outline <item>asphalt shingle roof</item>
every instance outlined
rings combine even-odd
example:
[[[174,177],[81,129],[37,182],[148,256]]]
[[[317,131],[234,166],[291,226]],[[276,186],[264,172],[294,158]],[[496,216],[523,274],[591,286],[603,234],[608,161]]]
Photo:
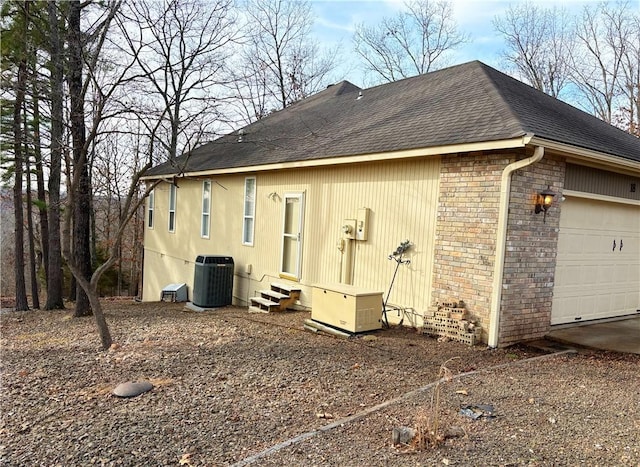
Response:
[[[531,133],[538,137],[640,162],[640,139],[633,136],[559,100],[545,94],[478,61],[474,61],[434,72],[363,90],[345,80],[244,128],[241,143],[236,132],[200,146],[191,152],[184,172],[194,172],[309,160],[456,144],[494,141],[515,138]],[[184,155],[173,164],[165,163],[150,169],[148,176],[174,174]]]

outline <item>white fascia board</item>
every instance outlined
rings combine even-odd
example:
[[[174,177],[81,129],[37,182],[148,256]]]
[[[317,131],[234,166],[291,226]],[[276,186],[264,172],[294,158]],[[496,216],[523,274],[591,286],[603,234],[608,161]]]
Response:
[[[330,166],[370,162],[416,158],[458,153],[499,150],[525,147],[531,139],[531,134],[520,137],[504,140],[448,145],[397,151],[348,156],[333,157],[313,160],[288,162],[231,168],[226,168],[193,172],[186,172],[181,176],[188,177],[218,175],[300,168]],[[140,179],[146,180],[172,177],[166,174],[161,176],[145,176]]]
[[[548,150],[556,152],[566,157],[568,162],[574,162],[595,167],[596,168],[602,168],[626,174],[636,175],[640,174],[640,162],[624,158],[563,143],[561,143],[536,137],[533,137],[530,142],[533,145],[538,145],[543,146]]]

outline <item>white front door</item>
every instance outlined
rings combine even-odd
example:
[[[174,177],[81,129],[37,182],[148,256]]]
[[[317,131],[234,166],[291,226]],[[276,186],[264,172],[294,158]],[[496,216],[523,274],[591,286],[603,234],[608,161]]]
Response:
[[[287,193],[284,195],[283,232],[281,262],[281,269],[280,274],[284,277],[293,280],[299,280],[301,276],[302,244],[302,240],[304,215],[304,193]]]
[[[640,308],[640,206],[568,196],[562,206],[554,289],[551,324],[560,324],[633,314]]]

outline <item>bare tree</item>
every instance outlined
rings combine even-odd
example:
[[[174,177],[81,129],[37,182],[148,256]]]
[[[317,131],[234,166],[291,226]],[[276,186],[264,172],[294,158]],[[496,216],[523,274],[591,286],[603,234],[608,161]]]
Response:
[[[96,141],[92,182],[95,211],[95,225],[98,265],[102,262],[114,244],[118,226],[122,223],[125,214],[123,210],[128,187],[130,183],[130,174],[140,171],[142,160],[148,160],[144,155],[144,149],[140,144],[140,140],[148,140],[144,134],[138,134],[143,124],[133,121],[131,125],[139,124],[130,130],[131,134],[123,134],[122,122],[112,122],[109,128],[103,129],[100,139]],[[130,294],[138,277],[138,251],[140,247],[139,231],[141,226],[136,220],[141,216],[137,211],[133,222],[129,224],[123,233],[114,268],[104,275],[109,275],[109,284],[100,283],[100,291],[103,295],[106,291],[121,295],[126,285]],[[140,196],[139,189],[134,196],[137,200]]]
[[[312,38],[311,31],[313,20],[311,5],[308,1],[271,0],[247,0],[245,9],[248,20],[245,33],[246,43],[240,55],[242,60],[236,65],[236,72],[232,83],[239,98],[237,104],[246,123],[261,118],[273,111],[281,109],[326,87],[331,72],[335,67],[337,54],[337,50],[325,50]]]
[[[570,80],[570,65],[569,58],[573,53],[571,21],[566,10],[555,7],[547,8],[527,2],[510,6],[502,17],[496,17],[493,22],[494,28],[501,33],[506,41],[506,50],[503,55],[518,76],[535,88],[557,98]]]
[[[200,10],[191,10],[190,6],[200,4],[175,1],[170,3],[174,11],[156,10],[161,16],[143,16],[151,7],[156,9],[159,3],[137,3],[127,5],[135,8],[146,7],[134,17],[119,17],[121,3],[96,4],[84,3],[76,5],[82,8],[93,5],[101,9],[94,12],[93,17],[99,18],[79,36],[92,40],[83,47],[82,64],[85,78],[81,90],[83,101],[92,92],[90,119],[79,158],[74,157],[74,170],[70,178],[70,187],[64,219],[65,231],[70,227],[73,208],[78,203],[77,188],[82,181],[83,173],[78,170],[78,164],[86,163],[90,147],[100,154],[101,133],[114,130],[105,124],[112,120],[120,128],[126,127],[129,118],[139,118],[147,129],[146,158],[130,177],[130,183],[121,205],[120,220],[114,228],[111,247],[105,261],[87,278],[67,243],[63,245],[63,254],[72,273],[88,297],[104,349],[109,348],[113,340],[99,300],[98,286],[101,276],[114,265],[118,258],[121,242],[128,223],[136,213],[154,184],[149,185],[140,197],[138,186],[141,177],[156,161],[156,145],[164,148],[165,154],[174,158],[182,147],[197,139],[204,130],[200,120],[203,103],[215,110],[215,100],[208,93],[213,91],[208,86],[222,65],[222,57],[204,52],[217,51],[228,38],[225,20],[229,4],[224,2],[211,18],[222,22],[198,23],[207,16]],[[137,84],[139,92],[144,82],[149,98],[127,99],[134,93],[133,84]],[[111,54],[117,44],[125,44],[128,55]],[[117,16],[120,34],[117,38],[111,25]],[[130,34],[132,24],[138,24],[138,38],[132,38]],[[166,104],[159,107],[155,106],[157,98]],[[204,115],[207,122],[215,118]],[[113,49],[107,51],[105,43]]]
[[[640,137],[640,13],[636,10],[630,9],[625,16],[626,20],[624,29],[619,30],[620,42],[627,44],[623,51],[621,67],[622,74],[620,84],[621,91],[620,120],[620,124],[631,133]]]
[[[592,113],[608,123],[613,123],[613,116],[615,108],[615,102],[620,92],[620,84],[624,53],[628,45],[626,33],[620,34],[626,30],[627,17],[630,13],[628,4],[620,3],[615,6],[605,3],[601,3],[594,6],[588,5],[584,8],[582,16],[578,21],[576,27],[576,36],[578,43],[578,47],[573,57],[572,67],[573,81],[579,90],[584,106]]]
[[[429,72],[445,65],[447,53],[455,49],[468,40],[466,36],[458,31],[453,15],[451,2],[444,0],[435,1],[425,0],[414,0],[405,4],[407,10],[394,17],[384,18],[380,24],[372,26],[361,24],[357,26],[354,35],[355,50],[363,60],[365,70],[372,73],[379,81],[388,82]]]
[[[56,74],[66,65],[71,103],[71,116],[73,159],[73,171],[68,178],[69,188],[66,201],[67,205],[64,211],[64,230],[68,232],[73,217],[74,233],[74,250],[66,241],[62,248],[62,253],[74,277],[81,288],[96,322],[103,347],[108,349],[112,339],[100,305],[97,290],[97,282],[103,271],[91,271],[89,244],[87,236],[89,215],[88,150],[96,135],[99,124],[104,115],[100,113],[93,121],[90,130],[87,134],[84,110],[84,101],[88,87],[92,82],[94,70],[110,24],[119,8],[119,2],[110,2],[101,12],[97,12],[97,21],[88,32],[81,27],[82,10],[91,4],[75,0],[69,3],[68,38],[69,59],[66,63],[58,48],[55,58],[61,62],[52,65]],[[106,90],[101,91],[103,109],[110,94],[122,81],[111,86],[105,85]],[[50,9],[51,31],[58,31],[57,12]],[[61,149],[56,139],[62,137],[62,133],[54,135],[52,130],[52,151]],[[84,309],[76,308],[75,316],[84,315]],[[83,70],[87,68],[87,79],[83,80]],[[56,86],[61,86],[57,79],[51,82]],[[79,224],[85,231],[80,233]],[[56,107],[55,112],[59,112],[60,108]],[[63,116],[57,113],[56,118]],[[87,41],[92,41],[90,47]],[[82,248],[81,254],[77,253]],[[56,133],[61,129],[57,128]]]
[[[141,121],[146,127],[146,133],[154,136],[153,146],[163,148],[165,160],[171,160],[197,145],[203,137],[215,135],[222,114],[221,107],[227,101],[222,93],[228,83],[223,72],[225,64],[229,59],[238,34],[235,25],[231,0],[173,0],[162,2],[151,0],[142,1],[128,4],[128,9],[119,22],[120,31],[126,43],[126,53],[133,58],[138,68],[136,82],[143,93],[137,100],[130,95],[124,97],[128,106],[135,107],[138,113],[146,117]]]

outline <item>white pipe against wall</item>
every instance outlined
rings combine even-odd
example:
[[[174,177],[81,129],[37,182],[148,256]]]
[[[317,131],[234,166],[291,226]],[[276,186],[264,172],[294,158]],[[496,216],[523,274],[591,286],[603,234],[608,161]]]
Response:
[[[496,235],[496,248],[491,299],[490,318],[488,345],[493,348],[498,347],[500,310],[502,290],[503,285],[504,261],[506,246],[508,211],[510,199],[511,174],[515,171],[538,162],[544,157],[544,146],[536,146],[534,152],[533,156],[510,164],[503,170],[501,181],[498,223]]]
[[[342,252],[342,256],[341,281],[339,282],[351,285],[353,274],[352,276],[353,263],[352,259],[353,255],[352,251],[353,247],[353,240],[345,238],[344,241],[344,249]]]
[[[344,257],[344,239],[339,239],[336,244],[336,246],[340,254],[339,268],[337,281],[340,282],[342,279],[342,273]]]

